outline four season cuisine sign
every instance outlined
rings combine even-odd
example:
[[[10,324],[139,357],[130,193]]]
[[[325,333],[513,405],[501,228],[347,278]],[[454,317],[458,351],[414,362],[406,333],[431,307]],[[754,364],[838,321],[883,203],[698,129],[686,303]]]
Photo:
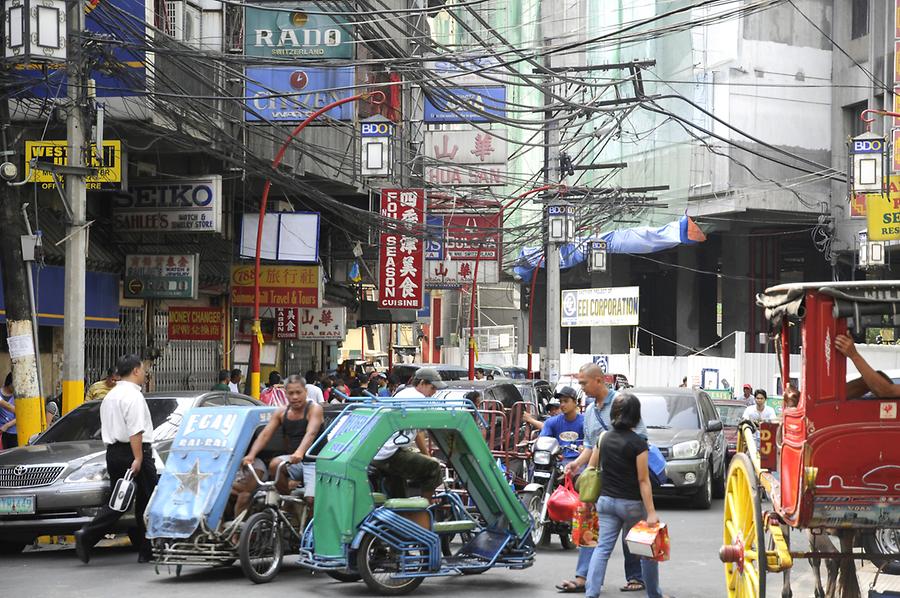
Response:
[[[424,189],[382,189],[381,194],[381,217],[394,221],[391,231],[381,233],[380,239],[379,272],[379,306],[383,309],[419,309],[422,304],[424,280],[424,241],[418,237],[423,235],[425,220],[425,196]]]
[[[566,327],[597,326],[617,326],[630,325],[635,326],[639,324],[639,286],[600,288],[569,290],[562,290],[561,326]]]

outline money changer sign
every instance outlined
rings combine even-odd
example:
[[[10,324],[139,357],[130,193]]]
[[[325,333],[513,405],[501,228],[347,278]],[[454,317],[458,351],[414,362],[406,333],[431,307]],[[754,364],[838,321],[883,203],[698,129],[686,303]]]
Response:
[[[561,325],[565,327],[598,326],[616,326],[639,325],[639,287],[631,287],[622,287],[566,290],[562,291]]]

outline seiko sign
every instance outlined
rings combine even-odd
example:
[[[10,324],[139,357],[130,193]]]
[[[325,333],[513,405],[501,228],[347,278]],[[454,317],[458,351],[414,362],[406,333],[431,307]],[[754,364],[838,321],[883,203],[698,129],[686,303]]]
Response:
[[[126,192],[116,193],[113,197],[113,207],[114,225],[117,230],[135,232],[155,231],[170,232],[221,232],[221,213],[222,207],[221,176],[215,175],[202,179],[153,181],[135,181]]]

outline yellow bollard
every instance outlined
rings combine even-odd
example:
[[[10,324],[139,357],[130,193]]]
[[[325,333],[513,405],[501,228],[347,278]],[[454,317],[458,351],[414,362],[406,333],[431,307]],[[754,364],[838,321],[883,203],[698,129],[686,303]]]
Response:
[[[15,399],[17,437],[19,446],[25,446],[33,435],[40,433],[43,429],[42,424],[45,418],[44,409],[44,403],[42,397],[21,397]]]

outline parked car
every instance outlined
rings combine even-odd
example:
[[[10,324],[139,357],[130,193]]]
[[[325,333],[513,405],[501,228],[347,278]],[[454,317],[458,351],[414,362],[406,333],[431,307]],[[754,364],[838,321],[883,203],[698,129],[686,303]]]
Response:
[[[540,414],[546,414],[547,404],[554,394],[554,390],[546,380],[517,380],[512,382],[521,394],[524,401],[534,403],[537,407]]]
[[[510,381],[482,380],[460,380],[448,382],[448,388],[440,390],[435,394],[435,398],[444,399],[463,399],[465,395],[473,390],[477,390],[481,392],[483,400],[495,400],[501,402],[506,409],[511,408],[515,403],[523,401],[523,397],[516,386]],[[537,404],[532,402],[536,408]]]
[[[403,363],[401,364],[395,364],[392,368],[390,374],[399,383],[403,385],[407,384],[418,369],[422,367],[430,367],[436,369],[444,381],[463,380],[468,379],[468,371],[466,367],[448,364],[439,364],[421,363],[409,364]]]
[[[715,405],[720,418],[723,424],[726,444],[726,467],[735,453],[736,449],[738,431],[737,428],[742,418],[742,414],[746,408],[746,404],[742,401],[722,399],[713,401]]]
[[[658,447],[667,461],[666,474],[669,480],[667,484],[654,489],[655,494],[662,496],[677,496],[691,498],[695,507],[706,509],[710,508],[713,497],[724,497],[726,469],[726,444],[723,426],[715,407],[706,393],[701,389],[675,388],[632,388],[627,391],[638,397],[641,403],[643,420],[648,429],[649,441]]]
[[[105,448],[100,435],[100,400],[86,402],[60,419],[29,445],[0,452],[0,554],[18,553],[38,536],[47,534],[60,535],[71,534],[93,518],[109,497],[109,480],[106,469]],[[209,392],[172,392],[150,393],[146,396],[154,427],[152,441],[158,471],[162,472],[163,464],[183,416],[190,408],[213,406],[253,406],[262,404],[248,396],[213,391]],[[133,524],[133,514],[128,513],[118,521],[117,531],[127,531]]]
[[[517,366],[503,366],[503,371],[506,377],[511,379],[518,380],[523,380],[528,379],[528,371],[526,368]]]
[[[480,369],[484,372],[485,376],[491,376],[495,379],[500,379],[508,377],[502,367],[497,365],[490,364],[476,363],[476,369]]]

